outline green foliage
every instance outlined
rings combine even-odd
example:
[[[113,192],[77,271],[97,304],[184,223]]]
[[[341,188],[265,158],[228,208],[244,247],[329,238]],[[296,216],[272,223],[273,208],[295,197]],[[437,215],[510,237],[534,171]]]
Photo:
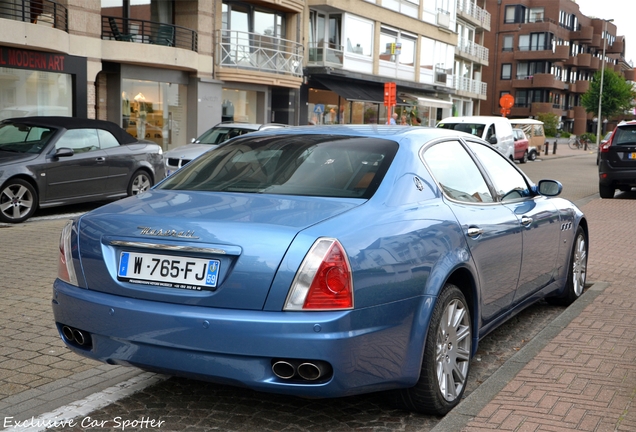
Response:
[[[556,114],[552,113],[539,113],[537,116],[538,120],[544,123],[545,136],[552,137],[556,136],[560,119]]]
[[[592,142],[595,143],[596,141],[596,136],[595,134],[590,132],[586,132],[586,133],[581,134],[579,138],[582,141]]]
[[[570,138],[571,134],[569,132],[565,131],[561,131],[560,133],[560,137],[563,138]]]
[[[611,69],[605,69],[603,79],[603,90],[601,112],[603,118],[610,118],[619,115],[633,107],[632,102],[636,98],[636,94],[629,83],[621,76]],[[601,76],[601,71],[597,71],[591,81],[589,89],[581,98],[581,105],[585,108],[587,112],[598,116],[598,109],[600,88]]]

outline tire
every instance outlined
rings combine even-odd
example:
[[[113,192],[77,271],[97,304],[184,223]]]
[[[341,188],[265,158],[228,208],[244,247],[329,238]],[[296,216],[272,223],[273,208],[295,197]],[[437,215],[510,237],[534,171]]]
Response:
[[[137,195],[146,191],[153,186],[153,179],[147,171],[143,170],[137,170],[133,175],[129,183],[127,191],[128,196]]]
[[[577,144],[577,140],[576,139],[568,141],[568,145],[570,149],[579,149],[579,145]]]
[[[577,229],[570,256],[570,261],[566,283],[565,290],[562,296],[546,298],[547,303],[558,305],[568,306],[582,295],[585,287],[587,269],[588,247],[588,240],[583,229],[579,226]]]
[[[529,152],[528,156],[528,160],[533,161],[535,161],[537,157],[537,152],[534,150],[533,150]]]
[[[422,365],[419,379],[414,387],[393,392],[394,402],[401,408],[422,413],[436,415],[445,415],[460,402],[466,387],[470,365],[470,358],[472,347],[472,331],[470,313],[464,296],[460,289],[452,284],[446,284],[439,297],[432,313],[428,333],[426,338]],[[452,321],[448,318],[452,318],[454,325],[447,325]]]
[[[613,198],[615,193],[615,188],[611,186],[607,186],[605,185],[599,184],[599,194],[601,198],[607,198],[605,199]]]
[[[521,164],[525,164],[528,160],[528,152],[526,151],[523,156],[519,161]]]
[[[38,196],[36,191],[30,183],[21,179],[11,179],[3,185],[0,194],[0,220],[9,223],[19,223],[24,221],[31,217],[37,209],[38,205]]]

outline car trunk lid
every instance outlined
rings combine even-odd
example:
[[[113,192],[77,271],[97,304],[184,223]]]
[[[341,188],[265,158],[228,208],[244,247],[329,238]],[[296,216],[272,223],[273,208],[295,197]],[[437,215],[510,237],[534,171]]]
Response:
[[[86,215],[80,221],[80,251],[82,268],[86,279],[87,288],[112,294],[165,302],[227,308],[262,309],[280,262],[298,232],[321,221],[342,213],[360,204],[363,200],[228,193],[161,191],[154,190],[138,196],[112,203]]]

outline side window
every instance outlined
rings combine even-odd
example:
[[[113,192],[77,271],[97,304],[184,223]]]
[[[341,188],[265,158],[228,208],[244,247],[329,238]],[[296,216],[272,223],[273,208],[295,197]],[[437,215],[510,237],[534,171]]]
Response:
[[[72,148],[76,154],[99,150],[99,142],[96,129],[73,129],[67,131],[56,143],[56,148]]]
[[[530,195],[529,186],[521,173],[513,166],[508,161],[504,156],[494,149],[488,146],[472,142],[468,142],[469,147],[477,156],[483,164],[493,183],[498,195],[502,201],[510,201],[520,199]]]
[[[97,131],[99,138],[99,144],[101,149],[105,149],[114,147],[118,147],[120,145],[118,141],[111,133],[105,130],[99,129]]]
[[[487,141],[489,141],[492,136],[494,136],[496,137],[495,125],[493,124],[489,126],[485,139]]]
[[[487,184],[476,164],[461,144],[456,141],[450,141],[437,144],[427,149],[423,155],[423,160],[431,173],[447,196],[458,201],[474,203],[489,203],[494,201]]]

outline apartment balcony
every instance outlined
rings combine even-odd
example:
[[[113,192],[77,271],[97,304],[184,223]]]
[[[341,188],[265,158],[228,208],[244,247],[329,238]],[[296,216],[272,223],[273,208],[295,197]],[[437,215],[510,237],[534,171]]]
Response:
[[[570,40],[573,41],[591,42],[593,36],[594,30],[592,26],[581,26],[579,30],[573,31],[570,32]]]
[[[592,55],[588,53],[581,53],[577,55],[578,63],[579,68],[583,68],[586,69],[590,68],[591,63]]]
[[[564,63],[565,66],[578,66],[578,56],[570,56]]]
[[[529,117],[531,114],[531,110],[530,105],[525,104],[527,105],[516,105],[512,107],[509,115],[516,118],[523,117]]]
[[[539,73],[532,76],[523,77],[526,79],[518,79],[514,81],[519,82],[519,88],[543,88],[561,90],[565,89],[565,83],[553,75],[548,73]]]
[[[581,94],[586,93],[589,89],[590,81],[584,80],[580,80],[575,83],[576,84],[571,84],[570,87],[570,92],[573,93],[577,93]]]
[[[482,100],[487,100],[487,84],[483,82],[463,77],[453,76],[453,86],[456,91],[458,95],[463,96],[475,98]]]
[[[68,32],[68,12],[66,7],[54,1],[48,0],[41,0],[37,2],[30,0],[15,0],[11,2],[4,2],[0,1],[0,18],[26,22],[54,28]]]
[[[530,115],[535,116],[542,113],[552,113],[560,117],[563,115],[563,107],[559,104],[555,104],[548,102],[532,102],[530,110]]]
[[[491,28],[491,14],[478,6],[470,0],[457,0],[457,17],[461,18],[489,32]]]
[[[624,76],[627,81],[633,81],[635,80],[635,76],[636,74],[634,68],[623,71]]]
[[[557,62],[562,61],[564,62],[569,59],[569,47],[564,45],[555,46],[554,52],[550,49],[544,50],[532,50],[527,47],[519,47],[519,49],[514,51],[514,60],[520,61],[544,60]]]
[[[624,49],[624,38],[620,37],[622,38],[617,38],[613,44],[606,47],[606,52],[609,54],[622,54],[622,53]]]
[[[229,30],[219,30],[216,35],[216,59],[217,69],[216,73],[217,79],[235,81],[241,76],[248,81],[266,83],[296,87],[301,85],[303,72],[303,46],[297,42],[254,33]],[[266,76],[262,73],[271,74]]]
[[[523,89],[532,88],[534,87],[533,82],[533,76],[518,76],[517,78],[512,80],[512,87],[515,89]]]
[[[594,70],[600,70],[601,64],[601,59],[597,57],[592,57],[590,60],[590,64],[589,69]]]
[[[327,67],[342,68],[343,66],[344,52],[344,47],[332,44],[324,43],[309,43],[308,50],[307,67]]]
[[[196,31],[184,27],[168,24],[136,19],[127,19],[119,17],[102,16],[102,33],[101,38],[104,40],[111,40],[135,43],[159,45],[186,49],[197,52],[198,48],[198,41]]]
[[[603,44],[603,40],[601,36],[601,34],[593,34],[590,44],[591,47],[598,48],[602,49]]]
[[[455,54],[460,57],[462,57],[469,60],[476,61],[483,65],[487,66],[488,64],[489,49],[483,46],[473,42],[466,39],[459,39],[455,50]]]

